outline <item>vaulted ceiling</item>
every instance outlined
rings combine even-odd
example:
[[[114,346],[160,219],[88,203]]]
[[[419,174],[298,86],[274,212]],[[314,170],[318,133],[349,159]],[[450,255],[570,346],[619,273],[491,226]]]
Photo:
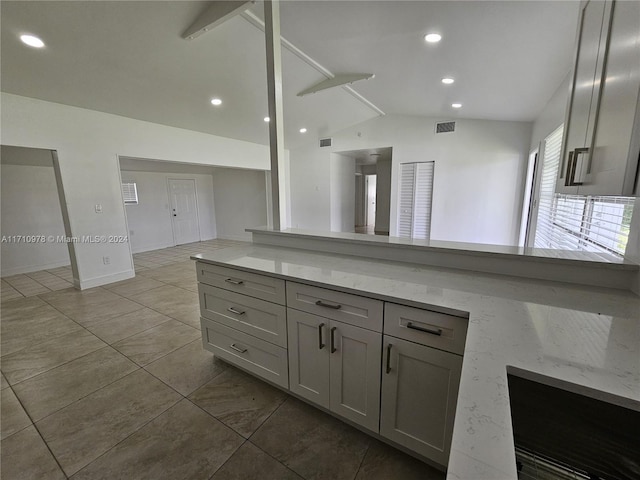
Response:
[[[283,51],[283,78],[286,144],[289,148],[374,117],[381,112],[453,118],[477,118],[524,121],[534,120],[569,71],[578,11],[577,1],[359,1],[281,1],[282,35],[288,42]],[[175,1],[1,1],[1,83],[2,91],[192,130],[267,144],[266,68],[264,34],[260,27],[263,5],[259,1],[245,14],[237,16],[190,42],[180,38],[183,31],[208,7],[209,2]],[[295,94],[327,78],[327,73],[375,73],[375,78],[351,86],[363,99],[341,87],[302,97]],[[19,34],[38,34],[47,47],[34,50],[20,43]],[[431,30],[440,33],[444,39],[433,46],[422,39]],[[447,75],[456,79],[454,85],[443,85],[439,80]],[[224,100],[218,108],[209,103],[213,96]],[[463,109],[451,110],[451,102],[463,103]]]

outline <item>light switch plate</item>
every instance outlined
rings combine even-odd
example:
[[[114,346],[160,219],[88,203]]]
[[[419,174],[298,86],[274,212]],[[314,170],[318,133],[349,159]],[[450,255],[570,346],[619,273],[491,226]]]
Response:
[[[95,207],[95,212],[98,213],[102,213],[103,209],[102,205],[100,204],[96,204]]]

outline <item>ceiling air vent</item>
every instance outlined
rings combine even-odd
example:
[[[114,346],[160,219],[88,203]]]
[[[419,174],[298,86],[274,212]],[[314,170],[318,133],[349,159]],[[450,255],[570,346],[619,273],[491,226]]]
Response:
[[[445,122],[437,123],[436,126],[436,134],[442,133],[453,132],[455,131],[455,121],[450,121],[452,122]]]
[[[332,146],[332,138],[323,138],[325,139],[320,139],[320,147],[328,147]]]

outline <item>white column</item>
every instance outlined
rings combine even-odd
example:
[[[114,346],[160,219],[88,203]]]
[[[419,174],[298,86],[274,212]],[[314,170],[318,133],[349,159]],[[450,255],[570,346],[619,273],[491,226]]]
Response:
[[[284,171],[285,165],[283,119],[281,50],[280,29],[279,0],[265,0],[264,4],[265,14],[265,29],[267,73],[269,124],[272,205],[274,230],[280,230],[287,227],[286,222],[286,208]]]

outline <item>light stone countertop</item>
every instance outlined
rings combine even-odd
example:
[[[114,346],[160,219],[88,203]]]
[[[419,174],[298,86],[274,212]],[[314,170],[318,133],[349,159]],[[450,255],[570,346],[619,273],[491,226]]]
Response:
[[[206,262],[347,291],[385,300],[399,299],[408,304],[445,312],[469,312],[469,322],[447,479],[490,480],[517,480],[507,381],[507,365],[519,368],[615,396],[628,405],[640,409],[640,298],[629,292],[449,269],[445,269],[282,248],[251,245],[224,249],[214,253],[191,257]]]

